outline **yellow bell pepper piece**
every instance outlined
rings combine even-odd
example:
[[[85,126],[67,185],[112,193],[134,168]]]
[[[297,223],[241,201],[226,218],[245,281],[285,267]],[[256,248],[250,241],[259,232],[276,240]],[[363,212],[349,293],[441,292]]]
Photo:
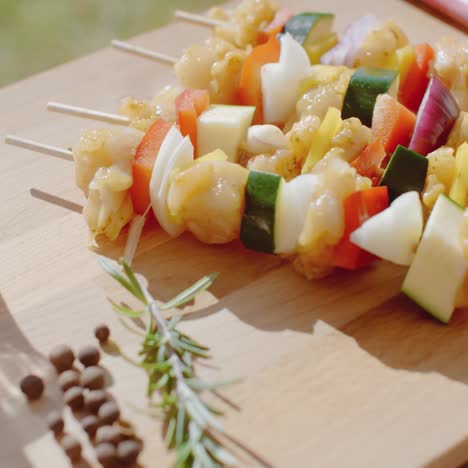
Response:
[[[467,203],[468,187],[468,143],[464,143],[458,147],[456,154],[456,176],[450,191],[450,198],[460,205],[462,207],[466,207]]]
[[[220,149],[217,149],[203,156],[196,159],[195,162],[214,161],[227,161],[228,159],[227,155]]]
[[[318,161],[320,161],[331,148],[331,140],[340,130],[342,126],[341,112],[337,109],[333,107],[330,107],[321,124],[314,139],[302,169],[302,173],[309,173]]]
[[[312,44],[306,44],[305,49],[309,57],[311,64],[319,64],[321,56],[324,54],[338,43],[338,37],[337,33],[331,33],[326,35],[317,41]]]
[[[403,85],[408,75],[409,69],[416,57],[414,47],[411,45],[407,45],[407,46],[397,49],[394,53],[391,59],[389,68],[399,71],[400,77],[400,84]]]

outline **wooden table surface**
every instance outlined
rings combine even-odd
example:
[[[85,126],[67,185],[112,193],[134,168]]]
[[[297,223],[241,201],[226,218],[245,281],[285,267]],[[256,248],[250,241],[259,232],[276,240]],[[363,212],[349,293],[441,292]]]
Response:
[[[171,241],[157,229],[145,233],[134,266],[149,279],[152,293],[164,300],[210,271],[222,272],[212,290],[198,299],[184,327],[192,336],[212,347],[214,369],[202,369],[207,378],[242,377],[242,382],[224,392],[239,408],[228,408],[224,422],[226,429],[274,467],[375,467],[456,466],[468,458],[468,324],[466,312],[457,312],[449,326],[439,325],[398,293],[405,270],[382,264],[367,272],[352,274],[341,272],[319,282],[306,282],[278,259],[245,251],[238,244],[218,247],[201,245],[188,235]],[[79,212],[84,200],[75,185],[71,163],[0,144],[0,428],[0,467],[67,467],[67,460],[47,430],[44,416],[50,408],[62,405],[46,356],[52,346],[64,342],[77,346],[93,341],[92,331],[97,322],[108,321],[115,339],[131,354],[139,344],[119,323],[110,308],[105,296],[121,297],[119,288],[98,268],[95,254],[87,249],[87,229]],[[68,148],[77,140],[80,129],[96,126],[91,122],[45,113],[48,99],[113,111],[125,95],[147,96],[174,79],[171,69],[107,49],[0,90],[0,134],[13,133]],[[316,0],[312,8],[336,12],[338,29],[365,12],[373,11],[381,17],[394,17],[414,42],[433,41],[445,33],[463,36],[463,32],[403,1],[389,0],[385,2]],[[144,406],[145,375],[114,356],[106,356],[103,364],[115,378],[111,389],[122,405],[125,416],[135,423],[147,446],[141,459],[142,466],[168,466],[171,460],[160,439],[160,423],[132,409]],[[177,56],[185,45],[204,39],[208,31],[196,26],[173,24],[135,39],[137,43]],[[32,405],[26,404],[16,384],[29,371],[41,372],[49,383],[44,399]],[[102,246],[101,253],[115,257],[120,256],[125,239],[123,235],[116,244]],[[82,466],[95,466],[91,451],[87,448]],[[296,11],[307,10],[310,2],[290,1]],[[73,431],[74,420],[67,417],[67,427]],[[256,463],[246,457],[242,463],[246,466]]]

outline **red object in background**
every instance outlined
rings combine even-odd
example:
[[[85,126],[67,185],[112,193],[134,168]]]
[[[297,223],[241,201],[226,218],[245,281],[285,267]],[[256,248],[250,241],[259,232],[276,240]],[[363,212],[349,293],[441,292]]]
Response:
[[[388,187],[382,186],[356,192],[353,193],[345,199],[343,203],[344,217],[344,234],[342,239],[335,247],[332,258],[332,265],[351,270],[355,270],[368,265],[378,258],[374,255],[367,252],[351,242],[349,239],[351,233],[359,227],[368,219],[382,211],[389,206]]]
[[[429,73],[430,63],[433,59],[435,54],[433,49],[429,44],[425,43],[414,46],[416,55],[415,60],[410,67],[405,82],[401,85],[399,95],[399,100],[402,104],[415,113],[417,112],[429,83]]]
[[[294,14],[291,8],[286,7],[278,11],[275,16],[271,23],[262,31],[258,32],[257,40],[258,44],[262,44],[267,42],[272,37],[276,37],[277,34],[281,33],[286,23]]]
[[[143,215],[151,202],[149,189],[153,168],[161,145],[173,124],[162,119],[157,119],[148,130],[137,148],[132,166],[133,183],[130,192],[134,209],[137,214]]]
[[[468,27],[468,0],[423,0],[423,4],[424,3],[437,10],[443,14],[451,18],[463,26]]]
[[[175,102],[179,127],[183,136],[189,136],[193,146],[195,157],[197,157],[197,119],[199,115],[207,109],[210,104],[210,100],[209,91],[202,89],[189,89],[184,91],[177,97]]]

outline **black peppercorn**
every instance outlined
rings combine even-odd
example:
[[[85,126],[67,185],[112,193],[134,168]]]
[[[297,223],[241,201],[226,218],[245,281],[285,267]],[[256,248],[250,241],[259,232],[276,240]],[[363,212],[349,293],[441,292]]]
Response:
[[[72,368],[75,357],[73,351],[69,346],[65,345],[59,345],[52,349],[49,355],[49,359],[56,369],[58,373],[60,373],[68,369]]]
[[[20,385],[21,390],[26,396],[29,401],[36,400],[42,396],[44,389],[44,383],[42,379],[36,375],[30,374],[25,377],[21,380]]]
[[[81,363],[86,367],[92,366],[96,366],[99,362],[100,358],[100,351],[93,345],[88,345],[81,348],[78,352],[78,358]]]
[[[110,330],[108,326],[104,324],[99,324],[95,329],[94,333],[96,338],[97,338],[100,343],[104,343],[108,341],[110,334]]]

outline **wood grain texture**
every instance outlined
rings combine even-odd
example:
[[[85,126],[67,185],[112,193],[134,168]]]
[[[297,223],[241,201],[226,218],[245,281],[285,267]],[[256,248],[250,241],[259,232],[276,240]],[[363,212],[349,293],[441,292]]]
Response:
[[[165,300],[209,271],[220,271],[222,275],[209,293],[204,293],[191,308],[183,328],[213,349],[213,368],[201,369],[208,378],[243,377],[241,384],[224,391],[239,409],[227,409],[225,428],[273,466],[282,467],[375,467],[456,466],[468,458],[468,359],[468,325],[465,312],[458,312],[449,326],[438,325],[398,293],[405,270],[383,264],[360,274],[339,273],[319,282],[307,282],[276,258],[246,252],[239,244],[217,247],[201,245],[188,235],[172,241],[157,228],[145,232],[134,267],[148,278],[152,293]],[[84,199],[73,184],[73,167],[64,162],[0,144],[1,199],[0,210],[0,388],[0,467],[63,467],[68,462],[46,429],[43,416],[49,408],[61,406],[54,375],[44,358],[52,346],[64,341],[75,346],[93,341],[92,330],[98,322],[110,322],[114,336],[130,354],[138,344],[118,322],[109,307],[105,296],[122,294],[97,266],[95,253],[86,249],[87,231],[79,211]],[[119,99],[127,95],[147,96],[174,79],[170,69],[107,49],[1,90],[0,134],[13,133],[68,148],[77,140],[80,128],[94,127],[91,122],[45,113],[46,102],[52,100],[113,111]],[[338,30],[364,12],[372,11],[381,17],[394,17],[414,42],[432,40],[446,33],[462,36],[461,32],[409,4],[395,0],[385,2],[317,0],[312,8],[336,12]],[[143,408],[144,375],[117,358],[106,355],[103,363],[115,377],[111,390],[121,402],[126,417],[135,423],[146,444],[142,466],[167,466],[171,459],[160,443],[160,423],[134,411],[129,403]],[[185,45],[204,39],[208,31],[196,26],[173,24],[135,39],[136,43],[177,55]],[[17,389],[18,380],[29,371],[41,371],[50,383],[43,401],[27,406]],[[102,253],[116,257],[123,253],[124,235],[113,245],[102,245]],[[310,8],[309,2],[297,0],[289,3],[297,12]],[[82,466],[96,465],[88,446]],[[74,421],[67,416],[67,428],[73,430]],[[245,467],[257,463],[246,457]]]

